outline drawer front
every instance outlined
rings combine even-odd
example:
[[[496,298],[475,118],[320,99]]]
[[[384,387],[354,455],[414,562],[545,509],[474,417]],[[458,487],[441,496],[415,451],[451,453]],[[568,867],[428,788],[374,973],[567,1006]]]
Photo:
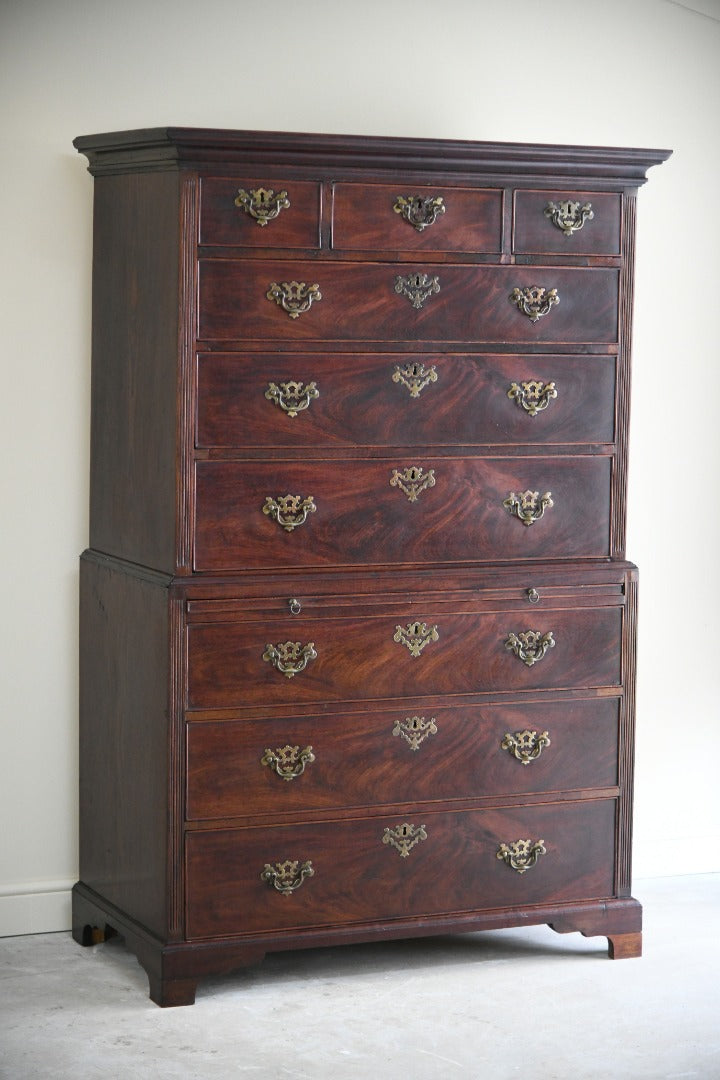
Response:
[[[250,615],[240,621],[191,623],[188,628],[188,705],[200,709],[295,705],[336,701],[411,698],[414,706],[423,695],[619,686],[622,613],[619,607],[553,610],[543,604],[536,609],[435,615],[432,603],[423,604],[420,597],[398,606],[392,614],[336,618],[300,616],[252,621]],[[528,654],[529,664],[513,650],[513,640],[530,631],[537,635],[537,647]],[[542,640],[549,632],[555,645],[547,639],[543,656]]]
[[[502,247],[503,194],[501,190],[439,186],[432,187],[420,186],[402,180],[394,185],[339,183],[334,186],[332,244],[335,249],[381,251],[500,252]]]
[[[263,815],[358,806],[611,787],[617,784],[618,698],[612,698],[429,709],[418,704],[402,710],[227,722],[196,722],[188,725],[187,819],[206,820],[252,814]]]
[[[518,190],[515,194],[513,247],[516,252],[573,255],[591,254],[604,255],[619,255],[621,248],[621,195],[592,192]]]
[[[200,242],[207,245],[236,246],[251,248],[317,248],[320,242],[321,187],[318,183],[252,177],[248,178],[204,178],[201,182]]]
[[[195,569],[202,571],[251,568],[312,567],[390,563],[434,564],[469,560],[507,560],[572,557],[606,557],[609,553],[610,459],[606,457],[502,458],[398,458],[394,459],[313,461],[278,460],[264,463],[198,462],[196,468]]]
[[[613,890],[615,801],[603,800],[483,811],[428,813],[418,808],[406,817],[379,817],[296,826],[191,833],[186,836],[186,933],[191,938],[368,922],[552,902],[556,903],[611,897]],[[512,844],[526,839],[536,863],[521,873],[497,856],[505,850],[513,856]],[[282,894],[272,881],[276,882],[291,891]],[[298,867],[280,865],[296,862]]]
[[[202,447],[304,447],[516,444],[600,444],[614,441],[615,356],[512,356],[453,354],[241,354],[217,353],[198,356],[197,395],[197,446]]]
[[[254,259],[251,264],[209,259],[200,262],[199,338],[217,340],[264,339],[287,343],[299,341],[424,341],[603,343],[618,341],[618,271],[614,269],[511,266],[494,267],[441,264],[362,264],[337,261],[289,262]],[[534,320],[518,308],[514,291],[537,288],[542,289],[549,309]],[[426,275],[430,285],[435,278],[439,290],[421,299],[424,287],[416,297],[419,307],[395,287],[412,289],[412,275]],[[282,291],[281,303],[271,296],[273,285]],[[551,305],[547,294],[555,288],[559,301]],[[305,286],[304,290],[287,290],[287,285]]]

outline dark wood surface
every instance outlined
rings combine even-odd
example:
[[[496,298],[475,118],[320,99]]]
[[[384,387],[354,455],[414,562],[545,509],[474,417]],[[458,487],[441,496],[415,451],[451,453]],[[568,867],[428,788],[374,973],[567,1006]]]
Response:
[[[609,556],[610,533],[610,459],[604,456],[537,458],[436,458],[428,455],[409,457],[402,454],[386,459],[342,461],[276,460],[269,463],[203,462],[197,464],[195,570],[217,570],[383,564],[437,564],[461,561],[471,552],[477,562],[571,556],[588,558]],[[312,498],[317,509],[290,533],[263,510],[268,496],[276,500],[289,494]],[[541,518],[528,526],[502,504],[511,496],[528,490],[553,499]],[[435,481],[412,501],[400,487],[390,485],[396,474],[417,466]]]
[[[499,266],[426,265],[418,263],[364,265],[353,262],[256,260],[245,264],[236,260],[202,259],[199,270],[199,339],[220,341],[264,339],[276,342],[339,341],[537,343],[615,343],[618,335],[618,270],[603,267]],[[294,319],[266,295],[272,284],[294,281],[318,285],[323,298],[313,303],[310,310]],[[537,286],[547,290],[556,289],[561,300],[534,324],[512,301],[513,290]],[[440,292],[430,296],[418,310],[409,299],[395,292],[396,277],[422,273],[439,279]]]
[[[592,697],[584,699],[536,700],[514,704],[426,708],[421,701],[409,701],[408,707],[271,719],[188,724],[187,779],[187,818],[198,821],[255,815],[274,816],[343,807],[429,802],[518,794],[609,788],[617,785],[618,697]],[[287,781],[262,761],[268,747],[276,753],[286,746],[311,747],[315,758],[301,775]],[[531,730],[547,733],[550,741],[537,758],[525,765],[502,745],[506,735]],[[431,729],[413,745],[410,719],[419,716]]]
[[[610,444],[614,441],[615,356],[604,355],[476,355],[464,353],[334,353],[201,353],[197,365],[197,445],[202,448],[284,447],[301,450],[317,447],[416,446],[420,439],[433,446],[512,445],[540,446]],[[278,387],[289,382],[315,383],[319,396],[293,418],[266,396],[271,382]],[[555,382],[557,395],[545,409],[532,416],[507,395],[513,384],[530,381]],[[412,397],[413,377],[407,368],[420,366],[434,379]],[[418,384],[427,376],[417,375]]]
[[[636,575],[624,557],[635,189],[669,152],[162,128],[77,139],[96,177],[90,552],[83,557],[81,612],[81,880],[74,890],[73,935],[82,944],[118,929],[148,972],[152,1000],[164,1005],[191,1003],[198,978],[257,961],[265,951],[544,922],[559,931],[606,936],[613,957],[640,955],[641,912],[630,894]],[[291,206],[262,228],[234,204],[238,188],[287,189]],[[441,193],[447,212],[420,233],[392,211],[396,196]],[[266,296],[272,282],[318,282],[323,298],[294,320]],[[311,858],[317,872],[289,897],[260,880],[264,863]],[[264,397],[270,382],[315,381],[320,394],[294,419]],[[266,499],[312,495],[318,509],[290,533],[261,512]],[[312,745],[315,759],[290,783],[260,763],[267,748]],[[291,679],[262,658],[269,645],[312,641],[318,656]],[[523,876],[497,860],[497,845],[522,838],[542,839],[549,852]],[[555,381],[559,396],[532,418],[506,396],[512,381]],[[595,217],[567,238],[543,214],[549,200],[592,202]],[[508,514],[501,501],[524,490],[550,491],[554,506],[529,528]],[[550,745],[527,767],[501,748],[506,731],[548,730]],[[533,324],[511,301],[513,288],[557,288],[561,302]],[[505,648],[509,634],[553,632],[556,645],[531,667]],[[393,469],[434,469],[435,481],[414,503],[389,483]],[[417,309],[395,290],[396,276],[437,275],[441,288]],[[403,821],[425,826],[428,836],[403,859],[381,837]],[[414,397],[392,376],[407,363],[434,365],[437,378]],[[437,637],[415,658],[393,635],[416,621],[437,627]],[[412,716],[431,717],[436,729],[415,752],[394,726]]]

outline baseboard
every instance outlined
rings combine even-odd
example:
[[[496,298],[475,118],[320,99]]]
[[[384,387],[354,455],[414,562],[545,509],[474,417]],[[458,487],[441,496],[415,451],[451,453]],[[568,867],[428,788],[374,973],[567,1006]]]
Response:
[[[0,887],[0,937],[64,931],[71,929],[71,890],[74,882],[68,880],[25,883]]]

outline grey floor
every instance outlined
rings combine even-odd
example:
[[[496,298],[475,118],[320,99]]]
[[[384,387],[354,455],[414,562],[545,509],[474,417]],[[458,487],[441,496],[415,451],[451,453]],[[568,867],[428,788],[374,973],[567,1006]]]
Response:
[[[250,971],[203,981],[194,1007],[162,1010],[148,1001],[146,976],[119,940],[82,950],[66,933],[0,939],[0,1076],[9,1080],[52,1078],[160,1080],[167,1078],[247,1078],[251,1080],[397,1080],[510,1080],[641,1080],[720,1079],[720,874],[637,881],[634,892],[645,907],[644,958],[637,960],[607,961],[604,940],[557,934],[544,927],[270,956]]]

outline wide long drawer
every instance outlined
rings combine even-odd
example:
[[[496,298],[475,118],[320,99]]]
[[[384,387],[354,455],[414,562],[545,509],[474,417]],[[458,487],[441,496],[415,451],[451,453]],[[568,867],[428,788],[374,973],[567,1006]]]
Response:
[[[386,446],[510,444],[598,444],[614,442],[615,356],[528,355],[309,353],[202,353],[197,360],[197,446],[202,447],[283,447]]]
[[[297,341],[399,341],[546,343],[615,343],[618,338],[618,270],[609,268],[563,268],[555,266],[475,266],[448,264],[366,264],[336,261],[290,261],[254,260],[244,263],[232,260],[210,259],[200,260],[198,338],[210,340],[263,339],[289,343]]]
[[[313,460],[280,459],[269,462],[203,461],[196,464],[196,520],[194,564],[196,571],[376,564],[437,564],[470,560],[499,561],[565,557],[588,558],[609,556],[611,459],[605,456],[468,458],[399,457],[391,459]]]
[[[569,607],[553,607],[552,600],[511,610],[478,601],[453,608],[436,600],[418,596],[389,602],[381,611],[344,609],[342,615],[329,611],[274,618],[247,612],[234,616],[221,610],[214,616],[211,603],[188,624],[188,706],[199,709],[234,708],[358,700],[410,698],[415,702],[424,695],[618,686],[621,679],[622,605],[607,599],[608,606],[586,606],[581,596]]]
[[[245,815],[267,815],[355,806],[376,805],[610,787],[618,783],[618,696],[425,709],[419,702],[402,709],[223,722],[202,721],[188,724],[186,813],[189,820],[212,819]]]
[[[295,826],[189,833],[186,837],[186,934],[194,938],[368,922],[506,907],[523,907],[551,900],[555,903],[611,897],[613,890],[615,807],[614,799],[479,811],[429,813],[419,809],[406,817],[378,817]]]

